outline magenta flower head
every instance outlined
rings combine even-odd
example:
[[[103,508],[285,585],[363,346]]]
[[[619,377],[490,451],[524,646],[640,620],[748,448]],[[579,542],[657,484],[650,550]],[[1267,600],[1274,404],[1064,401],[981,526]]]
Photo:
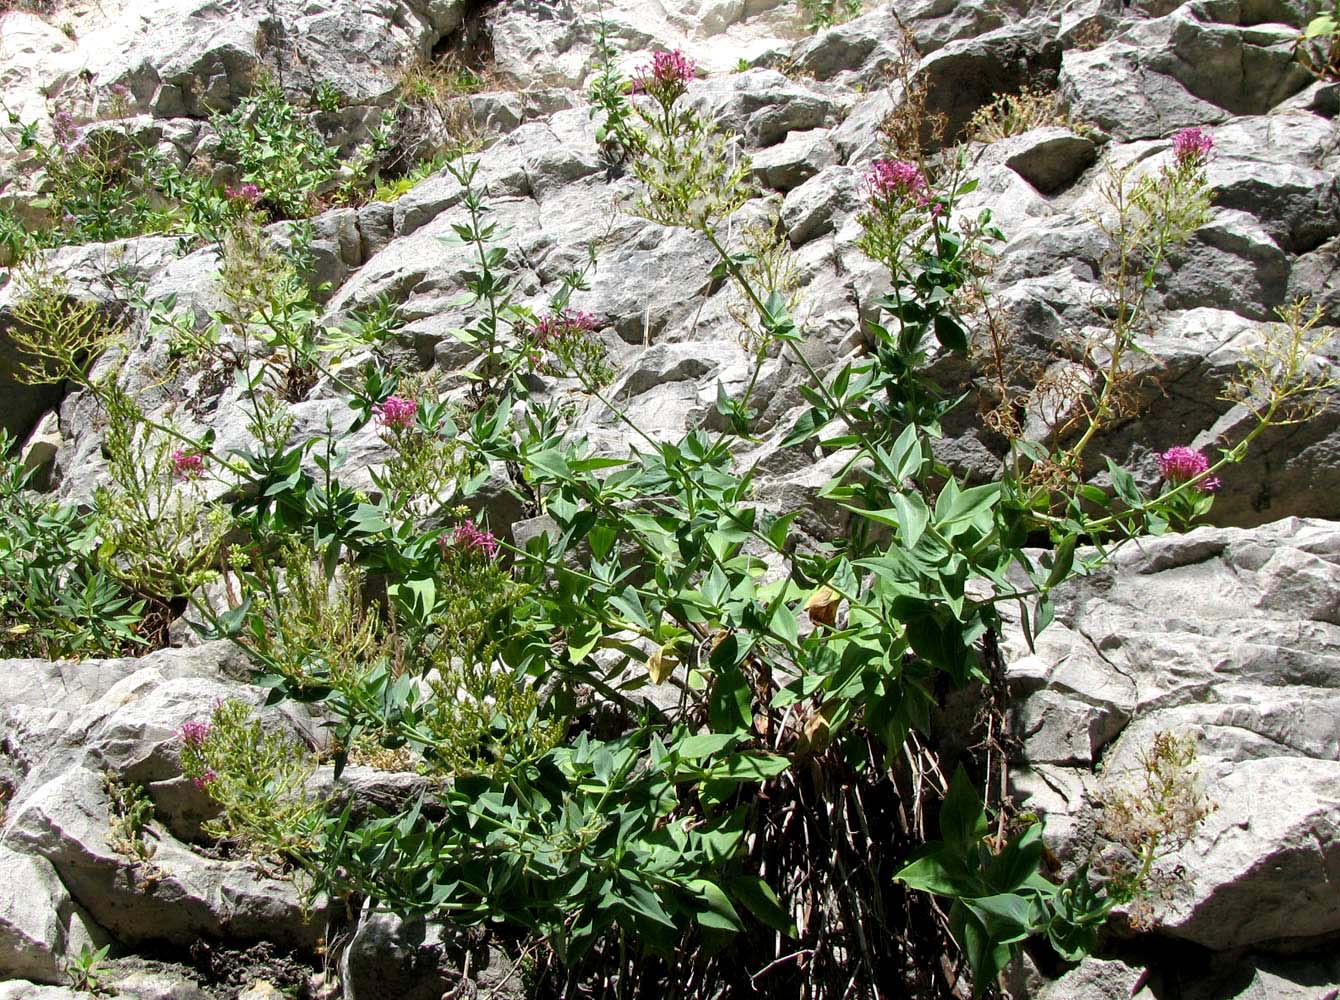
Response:
[[[255,183],[245,183],[235,188],[230,186],[226,187],[224,192],[227,199],[240,207],[255,208],[264,196],[262,191]]]
[[[194,479],[204,473],[204,457],[199,453],[179,448],[172,452],[171,457],[174,476],[179,479],[188,480]]]
[[[466,553],[478,552],[490,560],[496,557],[499,546],[498,540],[489,530],[482,529],[472,522],[462,522],[456,526],[450,537],[443,535],[437,540],[444,557],[451,548]]]
[[[211,727],[211,723],[195,720],[190,720],[182,724],[178,729],[176,734],[178,739],[187,746],[198,749],[208,737]]]
[[[537,321],[534,327],[534,338],[537,346],[544,347],[563,340],[591,333],[597,329],[598,325],[596,318],[589,312],[564,309],[559,313],[544,317]]]
[[[67,110],[59,109],[52,117],[52,127],[53,135],[59,145],[68,150],[74,145],[79,136],[79,131],[75,124],[74,116]]]
[[[689,83],[696,76],[696,63],[677,49],[671,52],[658,52],[653,55],[651,63],[641,67],[635,72],[632,83],[632,93],[651,96],[663,104],[669,105],[686,91]]]
[[[1178,446],[1169,449],[1158,456],[1160,471],[1163,477],[1172,484],[1177,485],[1194,480],[1209,470],[1209,461],[1205,455],[1199,451],[1185,446]],[[1216,492],[1222,484],[1218,477],[1210,477],[1198,483],[1195,487],[1205,492]]]
[[[392,396],[374,407],[374,412],[381,427],[396,432],[408,431],[414,427],[417,419],[417,404],[414,400],[397,396]]]
[[[864,185],[871,202],[878,205],[911,201],[920,206],[926,206],[930,202],[929,185],[919,166],[909,161],[892,161],[880,159],[873,162],[864,177]]]
[[[1206,131],[1198,127],[1190,127],[1178,131],[1173,137],[1173,150],[1175,160],[1178,166],[1196,166],[1202,164],[1208,157],[1214,145],[1213,137]]]
[[[215,781],[217,780],[217,773],[212,769],[208,769],[201,775],[192,779],[193,784],[196,788],[201,790],[205,789]]]

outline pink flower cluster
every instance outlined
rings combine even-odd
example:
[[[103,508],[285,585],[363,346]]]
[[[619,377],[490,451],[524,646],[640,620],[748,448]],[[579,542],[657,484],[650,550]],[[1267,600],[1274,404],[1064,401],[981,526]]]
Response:
[[[556,342],[575,335],[591,333],[597,329],[598,325],[596,318],[589,312],[564,309],[559,313],[544,317],[534,324],[534,339],[537,346],[546,347]]]
[[[496,557],[499,546],[498,540],[489,530],[482,529],[472,522],[462,522],[456,526],[451,536],[442,535],[437,541],[444,557],[451,547],[464,552],[481,552],[488,560]]]
[[[632,79],[632,94],[646,94],[666,103],[670,103],[684,93],[696,73],[696,64],[679,49],[669,52],[653,53],[652,62],[639,68]]]
[[[178,729],[176,735],[181,742],[193,748],[199,748],[207,738],[211,729],[211,723],[195,720],[190,720],[182,724]]]
[[[198,789],[204,789],[217,780],[217,773],[212,769],[208,769],[201,775],[192,779],[193,785]]]
[[[907,200],[913,201],[921,207],[930,204],[929,185],[919,166],[911,161],[892,161],[880,159],[873,162],[864,177],[864,184],[871,200],[878,203]]]
[[[414,427],[417,419],[417,404],[414,400],[397,396],[392,396],[374,407],[374,412],[381,427],[397,432],[410,430]]]
[[[1199,165],[1207,158],[1214,145],[1213,137],[1206,131],[1198,127],[1190,127],[1178,131],[1173,137],[1173,146],[1174,158],[1179,166],[1192,165]]]
[[[174,476],[179,479],[188,480],[194,479],[204,473],[204,457],[200,453],[179,448],[172,452],[171,459]]]
[[[60,109],[52,117],[52,129],[54,138],[63,149],[70,150],[78,143],[80,132],[76,126],[74,117],[68,110]]]
[[[1209,468],[1209,461],[1205,455],[1199,451],[1185,446],[1176,446],[1162,453],[1158,457],[1160,472],[1165,479],[1174,484],[1184,483],[1193,480],[1207,472]],[[1211,477],[1197,483],[1197,488],[1205,492],[1216,492],[1222,484],[1218,477]]]
[[[235,188],[231,186],[225,187],[224,196],[230,201],[249,208],[255,208],[264,196],[262,191],[255,183],[245,183]]]

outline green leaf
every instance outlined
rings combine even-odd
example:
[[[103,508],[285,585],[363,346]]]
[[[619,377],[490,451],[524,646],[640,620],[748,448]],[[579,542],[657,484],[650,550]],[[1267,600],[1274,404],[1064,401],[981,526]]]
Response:
[[[572,473],[565,454],[560,448],[550,448],[527,456],[526,461],[532,469],[545,474],[548,478],[562,481],[572,478]]]
[[[958,320],[946,313],[939,313],[934,318],[933,327],[936,338],[945,349],[960,353],[966,353],[968,346],[966,330]]]
[[[912,859],[892,877],[896,880],[902,882],[910,888],[942,896],[958,897],[972,890],[962,869],[949,866],[946,862],[949,852],[944,844],[937,843],[926,846],[913,854]]]
[[[1025,939],[1033,933],[1038,914],[1036,905],[1030,898],[1014,893],[1005,893],[996,895],[962,900],[963,904],[978,918],[987,934],[994,943],[1009,945]]]
[[[734,733],[705,733],[687,737],[673,747],[673,751],[681,760],[690,761],[702,759],[726,749],[739,741],[739,735]]]
[[[1001,854],[992,860],[987,876],[988,884],[999,892],[1011,892],[1021,887],[1037,872],[1043,855],[1042,823],[1033,823],[1019,836],[1011,840]]]
[[[962,490],[951,480],[946,486],[936,504],[937,526],[943,531],[947,526],[970,521],[983,512],[991,509],[1000,498],[1000,483],[989,483]]]
[[[958,915],[958,933],[961,938],[963,949],[973,973],[973,998],[980,997],[994,983],[1010,958],[1009,946],[994,940],[976,915],[960,903],[954,907]]]
[[[1074,555],[1078,536],[1068,534],[1063,540],[1054,555],[1051,569],[1044,588],[1049,590],[1063,582],[1068,578],[1074,563]]]
[[[615,894],[628,912],[651,923],[673,929],[675,924],[655,894],[642,882],[626,877],[620,881],[622,891]]]
[[[1304,31],[1304,38],[1310,40],[1326,35],[1337,35],[1337,22],[1331,15],[1321,15],[1309,22]]]
[[[1128,506],[1134,509],[1141,509],[1144,504],[1144,499],[1132,475],[1126,470],[1109,458],[1107,461],[1108,471],[1116,493]]]
[[[914,548],[920,539],[929,520],[929,510],[920,495],[916,493],[897,493],[892,498],[897,515],[899,528],[904,544],[909,548]]]
[[[698,922],[703,926],[721,930],[736,932],[743,930],[743,924],[736,910],[725,893],[715,884],[705,879],[695,879],[688,882],[688,886],[708,908],[698,911],[695,915]]]
[[[988,823],[983,802],[967,772],[959,765],[951,782],[949,791],[941,807],[939,823],[942,838],[958,853],[966,853],[969,847],[975,847],[988,832]]]
[[[567,635],[568,641],[568,657],[570,662],[575,665],[580,663],[595,647],[603,636],[603,629],[600,621],[590,620],[569,626]]]
[[[742,671],[736,666],[717,674],[709,703],[709,720],[714,730],[725,733],[741,732],[749,730],[753,722],[751,707],[751,689]]]
[[[744,905],[758,920],[771,929],[790,937],[794,937],[796,933],[795,925],[790,915],[784,910],[772,889],[764,880],[756,876],[742,876],[729,880],[727,887],[730,894]]]
[[[789,759],[782,756],[758,752],[735,754],[714,764],[706,773],[706,780],[728,780],[736,782],[760,782],[786,771],[790,765]]]

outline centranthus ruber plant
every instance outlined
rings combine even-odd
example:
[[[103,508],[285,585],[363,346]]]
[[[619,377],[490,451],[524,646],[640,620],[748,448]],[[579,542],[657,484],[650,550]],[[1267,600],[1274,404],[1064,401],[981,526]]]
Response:
[[[181,727],[181,768],[222,810],[212,834],[273,861],[334,901],[536,937],[536,995],[620,997],[673,985],[686,1000],[767,994],[833,1000],[899,983],[907,996],[984,994],[1027,939],[1069,961],[1096,948],[1111,907],[1140,893],[1158,856],[1199,822],[1198,804],[1172,829],[1159,828],[1128,795],[1113,830],[1132,862],[1045,868],[1042,824],[1004,802],[1009,714],[1000,639],[1009,626],[1030,642],[1054,617],[1053,592],[1130,538],[1198,519],[1258,429],[1298,418],[1329,381],[1305,363],[1319,333],[1298,306],[1230,388],[1257,426],[1234,444],[1164,450],[1157,496],[1113,463],[1098,480],[1082,468],[1101,428],[1123,412],[1130,359],[1176,252],[1206,217],[1213,138],[1201,129],[1178,133],[1139,166],[1112,175],[1102,341],[1075,350],[1086,377],[1037,440],[1014,439],[999,465],[957,475],[941,438],[956,400],[943,373],[969,370],[989,258],[1003,238],[989,211],[965,212],[967,157],[906,152],[857,165],[859,246],[875,264],[876,286],[845,334],[820,345],[805,328],[803,270],[776,215],[755,211],[749,159],[694,103],[697,70],[683,52],[661,52],[624,82],[606,65],[599,82],[612,140],[638,182],[630,212],[716,257],[697,285],[729,295],[741,328],[740,377],[718,387],[715,406],[682,435],[655,437],[607,386],[613,373],[599,337],[613,325],[579,269],[557,276],[544,303],[504,246],[476,162],[447,165],[462,191],[450,238],[468,257],[458,372],[406,372],[382,346],[401,322],[378,304],[344,337],[327,330],[307,275],[314,244],[297,227],[287,251],[269,242],[261,213],[303,210],[321,196],[330,164],[299,151],[262,176],[270,151],[247,118],[223,119],[251,180],[222,194],[222,312],[204,331],[165,304],[153,313],[245,401],[250,442],[233,454],[146,418],[117,381],[92,378],[86,358],[116,339],[94,310],[39,308],[47,360],[33,377],[74,383],[105,415],[113,484],[96,502],[120,527],[53,535],[85,559],[64,572],[129,582],[132,560],[163,572],[203,633],[243,648],[271,700],[310,703],[326,723],[322,755],[237,701]],[[329,801],[313,777],[328,762],[340,783],[349,764],[414,772],[388,796]],[[801,509],[778,509],[763,470],[829,469]],[[956,688],[981,699],[981,720],[947,746],[934,722],[940,701]],[[32,564],[36,534],[0,560],[42,584],[53,605],[63,577]],[[52,649],[119,651],[119,638],[77,621]],[[1163,739],[1150,773],[1191,774],[1192,749]],[[273,88],[248,110],[281,125],[292,117]],[[350,397],[314,435],[299,422],[339,393]],[[24,608],[13,587],[0,594],[5,643]],[[10,473],[3,509],[40,521]],[[619,449],[592,444],[582,429],[615,425],[626,433]],[[375,458],[346,470],[346,444]]]

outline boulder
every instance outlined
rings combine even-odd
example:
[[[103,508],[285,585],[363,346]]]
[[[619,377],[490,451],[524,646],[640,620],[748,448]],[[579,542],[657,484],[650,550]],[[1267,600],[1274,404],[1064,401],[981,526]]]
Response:
[[[993,145],[990,151],[991,158],[1002,162],[1045,196],[1055,194],[1071,186],[1097,158],[1097,147],[1092,140],[1067,128],[1056,126],[1049,126],[1031,130],[1021,135],[1013,136]]]
[[[374,1000],[392,995],[400,1000],[432,1000],[464,990],[505,1000],[519,1000],[527,995],[518,962],[485,936],[457,931],[444,924],[418,919],[407,919],[366,910],[340,961],[340,976],[343,987],[343,1000]]]
[[[101,932],[87,924],[49,862],[42,858],[17,853],[6,846],[0,846],[0,880],[6,888],[0,899],[0,977],[24,979],[40,983],[64,983],[66,963],[83,948],[94,946],[95,936],[102,938]]]
[[[750,159],[753,174],[761,184],[776,191],[787,192],[798,186],[823,169],[837,163],[837,152],[826,128],[789,133],[785,141],[753,154]]]
[[[124,943],[162,942],[186,946],[202,936],[240,940],[265,940],[310,951],[321,936],[321,906],[305,907],[291,883],[270,877],[248,862],[214,860],[193,853],[165,832],[151,826],[148,832],[155,849],[150,860],[134,860],[118,854],[109,844],[111,807],[101,774],[74,766],[27,795],[11,813],[4,831],[9,843],[49,860],[76,901],[85,906],[99,923]]]
[[[1078,861],[1092,842],[1102,782],[1092,772],[1100,754],[1084,755],[1085,745],[1099,748],[1104,774],[1117,777],[1135,769],[1158,731],[1197,736],[1204,792],[1217,808],[1170,864],[1188,873],[1184,889],[1155,913],[1159,932],[1217,951],[1245,948],[1295,948],[1340,930],[1340,914],[1328,889],[1340,872],[1340,615],[1334,596],[1340,586],[1340,526],[1329,522],[1288,518],[1254,530],[1201,528],[1184,535],[1168,535],[1117,551],[1108,568],[1071,582],[1057,591],[1057,624],[1041,634],[1031,654],[1017,637],[1008,642],[1009,679],[1016,696],[1015,723],[1028,764],[1014,779],[1023,805],[1047,814],[1049,834],[1061,855]]]
[[[859,202],[859,175],[852,167],[836,165],[822,170],[787,194],[781,207],[781,218],[792,246],[800,246],[837,229],[843,220],[857,209]]]
[[[933,137],[928,116],[943,115],[945,123],[944,139],[948,144],[957,139],[974,112],[1004,93],[1016,92],[1056,73],[1061,64],[1061,48],[1054,38],[1054,27],[1047,19],[1036,17],[1017,21],[977,36],[952,42],[924,57],[916,70],[915,79],[926,87],[927,97],[925,108],[928,119],[922,126],[921,141],[929,143]]]
[[[1231,115],[1261,115],[1290,97],[1309,83],[1309,76],[1292,57],[1292,43],[1298,31],[1287,25],[1223,23],[1219,18],[1241,16],[1236,4],[1187,3],[1163,17],[1134,23],[1127,32],[1090,50],[1071,49],[1065,53],[1059,79],[1070,114],[1124,140],[1158,137],[1181,127],[1224,121]]]

